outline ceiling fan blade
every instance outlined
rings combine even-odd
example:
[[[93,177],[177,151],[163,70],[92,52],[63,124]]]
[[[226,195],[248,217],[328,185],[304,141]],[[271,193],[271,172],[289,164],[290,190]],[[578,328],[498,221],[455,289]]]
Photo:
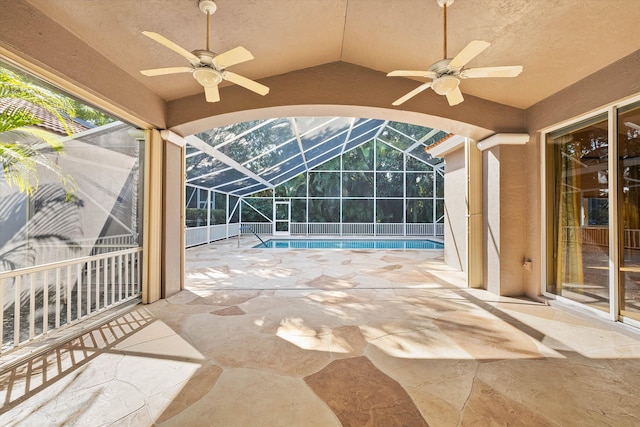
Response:
[[[492,67],[476,68],[466,69],[461,72],[460,77],[463,78],[491,78],[514,77],[518,76],[522,72],[523,68],[522,66],[500,66],[498,67]]]
[[[193,68],[189,67],[170,67],[168,68],[161,68],[155,69],[141,70],[140,73],[147,76],[157,76],[181,73],[193,72]]]
[[[399,98],[391,104],[397,106],[402,104],[411,98],[415,96],[421,92],[431,87],[432,83],[433,82],[428,82],[419,86],[405,95]]]
[[[207,103],[208,102],[216,102],[220,101],[220,99],[219,90],[217,85],[213,86],[210,86],[204,87],[205,95]]]
[[[213,59],[216,64],[222,68],[224,68],[254,59],[253,55],[249,51],[243,47],[237,47],[218,55]]]
[[[269,88],[259,83],[237,74],[229,71],[225,71],[222,75],[223,79],[229,81],[245,88],[259,94],[264,96],[269,93]]]
[[[450,61],[448,68],[453,69],[462,67],[478,55],[483,51],[490,46],[489,42],[478,40],[474,40],[469,43],[463,50]]]
[[[420,77],[429,78],[433,79],[437,77],[437,73],[433,71],[429,71],[407,70],[396,70],[387,74],[387,76],[391,76],[412,77]]]
[[[456,88],[446,93],[446,97],[448,102],[450,106],[454,106],[464,101],[464,99],[459,87],[456,87]]]
[[[143,31],[142,34],[170,49],[184,57],[190,61],[195,63],[199,63],[199,58],[187,50],[178,45],[159,34],[154,32],[147,31]]]

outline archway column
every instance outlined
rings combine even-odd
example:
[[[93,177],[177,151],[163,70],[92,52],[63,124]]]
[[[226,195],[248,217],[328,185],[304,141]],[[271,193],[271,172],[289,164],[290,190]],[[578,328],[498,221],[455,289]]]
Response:
[[[456,135],[429,148],[431,156],[444,158],[445,162],[445,250],[444,255],[445,263],[466,273],[468,286],[484,288],[498,295],[524,295],[524,262],[526,258],[526,220],[525,150],[523,146],[529,139],[528,134],[496,134],[477,143],[471,139]]]
[[[184,284],[184,226],[185,222],[184,213],[184,184],[185,144],[184,139],[169,131],[148,130],[147,135],[147,143],[145,153],[144,233],[143,244],[144,249],[143,270],[143,303],[151,303],[161,298],[166,298],[180,291]]]
[[[142,302],[146,304],[154,302],[161,298],[162,225],[162,194],[163,142],[159,131],[153,129],[145,131],[146,139],[144,158],[144,192],[143,237],[143,271]]]
[[[178,292],[184,288],[185,265],[185,179],[186,175],[185,168],[186,141],[170,131],[162,131],[164,151],[163,178],[163,204],[162,209],[163,213],[162,236],[162,284],[161,297],[166,298]]]
[[[163,201],[162,210],[163,214],[162,233],[162,264],[161,297],[166,298],[178,292],[184,288],[185,265],[185,181],[186,173],[185,168],[186,140],[170,131],[164,130],[161,134],[163,141]]]
[[[529,134],[496,134],[479,142],[477,146],[482,152],[482,188],[483,200],[482,204],[483,218],[483,277],[484,287],[489,291],[498,295],[516,296],[524,294],[524,261],[528,258],[526,254],[526,186],[525,149],[523,145],[529,140]]]

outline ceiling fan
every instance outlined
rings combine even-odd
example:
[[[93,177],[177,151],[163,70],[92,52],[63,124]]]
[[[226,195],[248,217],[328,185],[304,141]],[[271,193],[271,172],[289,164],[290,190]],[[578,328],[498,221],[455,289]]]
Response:
[[[459,53],[453,59],[447,58],[447,26],[446,16],[447,6],[453,4],[454,0],[437,0],[438,5],[444,8],[444,59],[433,63],[427,71],[399,70],[390,72],[386,76],[421,77],[431,79],[431,81],[424,83],[392,103],[393,106],[398,106],[426,89],[431,88],[439,95],[445,95],[450,106],[456,105],[464,101],[459,86],[461,79],[476,78],[515,77],[522,73],[523,66],[503,66],[465,69],[464,66],[483,51],[490,46],[489,42],[477,40],[472,41]]]
[[[157,33],[143,30],[142,34],[170,49],[189,60],[191,66],[160,68],[139,71],[145,76],[156,76],[181,73],[191,73],[197,82],[204,88],[206,102],[216,102],[220,101],[218,85],[224,80],[234,83],[249,90],[264,96],[269,92],[269,87],[227,70],[228,67],[254,59],[253,55],[243,47],[237,47],[218,55],[209,49],[210,29],[210,17],[218,8],[213,0],[199,0],[198,5],[200,10],[207,15],[207,32],[206,49],[201,49],[190,52]]]

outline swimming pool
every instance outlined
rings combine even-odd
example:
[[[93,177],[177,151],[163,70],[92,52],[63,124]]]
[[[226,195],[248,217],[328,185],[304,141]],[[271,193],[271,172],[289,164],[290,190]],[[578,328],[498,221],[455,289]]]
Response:
[[[326,240],[310,239],[292,239],[288,240],[280,239],[271,239],[262,244],[262,242],[253,248],[314,249],[377,249],[392,250],[397,249],[401,250],[412,249],[444,249],[443,243],[427,239],[423,240],[409,239],[340,239]]]

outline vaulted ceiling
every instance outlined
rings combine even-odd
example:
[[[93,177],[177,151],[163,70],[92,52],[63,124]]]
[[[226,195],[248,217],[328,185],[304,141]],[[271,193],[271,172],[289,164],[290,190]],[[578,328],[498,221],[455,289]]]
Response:
[[[211,44],[213,50],[219,53],[240,45],[251,51],[256,59],[233,68],[235,72],[257,79],[336,61],[342,61],[385,72],[397,69],[424,69],[443,56],[443,10],[432,0],[217,0],[218,9],[212,17]],[[448,49],[450,58],[473,39],[489,41],[493,45],[471,62],[471,66],[485,66],[522,64],[525,71],[516,79],[463,81],[462,92],[500,103],[525,108],[638,49],[637,27],[640,21],[640,3],[636,0],[459,0],[448,8]],[[183,58],[143,36],[140,31],[155,31],[190,50],[205,48],[206,16],[198,9],[196,0],[154,0],[144,1],[122,0],[97,1],[59,0],[28,0],[30,2],[164,99],[171,100],[200,92],[201,88],[189,75],[149,78],[138,73],[140,69],[186,65]]]
[[[318,69],[316,75],[339,88],[343,70],[350,70],[348,86],[357,86],[359,80],[352,77],[362,73],[362,86],[351,90],[369,93],[384,92],[375,102],[392,108],[391,102],[420,83],[404,78],[384,77],[393,84],[381,79],[387,72],[397,69],[425,69],[443,57],[443,9],[432,0],[216,0],[218,9],[211,19],[211,50],[220,52],[242,45],[254,54],[255,60],[232,67],[234,72],[273,86],[269,96],[275,99],[294,98],[301,88],[294,83],[278,82],[278,76],[308,72],[304,80],[309,87],[314,85],[312,70]],[[518,109],[526,109],[614,62],[639,50],[637,28],[640,21],[640,3],[635,0],[456,0],[448,9],[448,56],[452,57],[472,40],[486,40],[492,45],[469,63],[470,67],[523,64],[524,72],[518,78],[464,80],[460,86],[466,98],[497,104]],[[5,0],[7,13],[20,16],[0,17],[0,45],[14,51],[37,50],[35,43],[41,42],[53,57],[50,40],[55,24],[69,32],[61,41],[76,39],[78,46],[57,60],[60,68],[66,65],[95,70],[96,78],[107,75],[122,83],[124,92],[138,84],[150,95],[138,97],[140,104],[173,103],[176,111],[167,113],[168,121],[185,121],[180,115],[187,101],[203,101],[202,89],[189,74],[154,77],[142,76],[141,69],[188,65],[184,58],[141,34],[144,30],[157,32],[189,50],[204,49],[206,42],[206,16],[197,8],[197,0],[120,0],[98,1],[64,0]],[[244,110],[269,105],[260,96],[240,88],[221,90],[222,100],[217,106],[206,106],[208,115],[224,113],[232,102]],[[419,103],[431,103],[454,114],[465,106],[450,107],[430,90],[410,101],[408,108]],[[11,35],[17,31],[32,35],[28,45]],[[372,87],[366,73],[374,73],[379,83]],[[82,43],[93,53],[86,57]],[[76,79],[86,81],[91,77],[77,75]],[[338,68],[326,64],[344,64]]]

